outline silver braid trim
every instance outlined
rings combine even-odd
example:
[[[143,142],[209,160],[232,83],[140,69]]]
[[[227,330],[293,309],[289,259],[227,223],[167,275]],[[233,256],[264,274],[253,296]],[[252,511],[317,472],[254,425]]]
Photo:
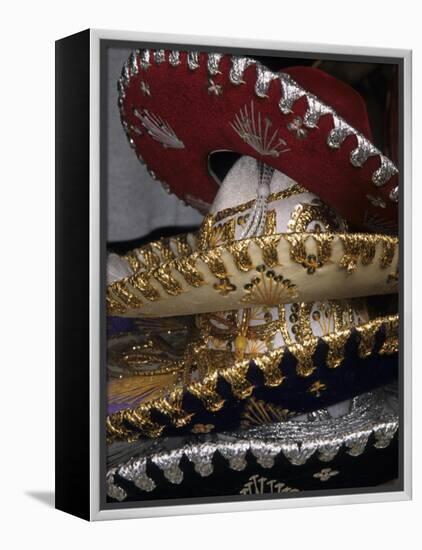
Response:
[[[133,483],[143,491],[152,491],[155,487],[155,482],[145,474],[147,465],[149,461],[159,468],[170,483],[179,485],[183,480],[184,474],[180,467],[181,460],[185,456],[194,466],[195,470],[203,477],[211,475],[214,470],[212,459],[217,451],[227,460],[229,468],[235,471],[243,471],[248,465],[248,451],[264,469],[273,467],[275,458],[282,454],[293,465],[304,465],[314,455],[323,463],[331,462],[343,448],[350,456],[357,457],[363,454],[371,437],[375,448],[387,448],[398,429],[398,396],[394,386],[387,386],[376,391],[353,398],[350,412],[338,418],[332,418],[328,411],[318,420],[292,420],[285,422],[268,424],[235,432],[214,433],[190,438],[189,442],[171,451],[171,438],[165,438],[140,451],[136,447],[129,447],[126,452],[135,455],[125,462],[110,465],[107,475],[107,495],[120,501],[126,498],[126,492],[118,486],[115,478],[116,474]]]
[[[231,56],[231,66],[228,77],[231,84],[238,86],[244,83],[243,77],[246,70],[253,66],[255,67],[255,82],[254,91],[256,96],[260,98],[267,98],[270,85],[275,81],[280,81],[280,92],[279,107],[282,114],[289,114],[293,112],[294,102],[305,96],[307,103],[307,108],[303,121],[305,126],[310,129],[317,129],[319,120],[322,116],[331,116],[333,121],[333,128],[327,135],[327,147],[338,150],[348,136],[355,136],[357,143],[355,149],[351,152],[350,159],[351,164],[357,168],[363,167],[368,158],[375,156],[380,158],[380,165],[373,173],[371,179],[374,186],[380,187],[388,183],[391,178],[398,173],[396,166],[386,157],[367,139],[337,114],[332,108],[304,89],[287,74],[282,72],[275,73],[256,61],[247,57]],[[143,49],[131,54],[128,60],[123,67],[121,76],[118,82],[119,108],[122,115],[124,114],[122,105],[130,79],[141,70],[147,70],[151,65],[151,50]],[[175,67],[181,64],[179,51],[170,51],[166,57],[166,50],[154,50],[152,54],[155,63],[160,64],[166,62]],[[207,66],[208,76],[214,76],[221,73],[219,68],[223,53],[210,53],[207,57]],[[200,67],[199,52],[195,51],[189,51],[186,57],[186,62],[190,70],[194,71]],[[397,202],[399,194],[397,187],[390,192],[390,198],[391,202]]]

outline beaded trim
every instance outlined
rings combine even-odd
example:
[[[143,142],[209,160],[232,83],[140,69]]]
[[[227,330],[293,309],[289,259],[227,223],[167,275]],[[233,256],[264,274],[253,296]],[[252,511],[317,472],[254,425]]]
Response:
[[[269,87],[278,81],[280,94],[279,105],[280,110],[284,115],[293,112],[293,106],[296,101],[303,97],[307,100],[307,110],[300,124],[311,130],[317,127],[320,117],[328,115],[332,117],[333,129],[328,133],[326,141],[328,148],[339,150],[348,136],[355,136],[357,145],[350,155],[350,163],[360,169],[370,157],[379,157],[380,165],[372,174],[372,182],[375,187],[380,187],[386,184],[398,171],[393,162],[384,155],[366,138],[335,112],[332,108],[304,89],[287,74],[282,72],[273,72],[257,61],[246,57],[230,56],[231,66],[229,73],[229,80],[232,85],[237,86],[245,84],[244,73],[253,66],[255,70],[255,85],[254,90],[257,97],[267,99]],[[122,118],[124,114],[123,102],[131,77],[138,74],[140,70],[147,71],[152,62],[158,64],[168,62],[171,67],[177,67],[184,63],[193,71],[199,68],[201,63],[206,59],[206,64],[208,80],[217,74],[221,74],[219,67],[224,54],[216,53],[201,54],[196,51],[191,51],[181,58],[178,51],[153,50],[143,49],[131,53],[129,58],[124,65],[118,83],[118,90],[119,94],[118,103]],[[397,185],[390,194],[388,199],[397,204],[399,197],[399,189]],[[130,134],[130,129],[123,120],[123,126],[132,148],[134,144]],[[161,182],[168,191],[168,184]],[[153,179],[157,179],[156,175],[152,172]]]

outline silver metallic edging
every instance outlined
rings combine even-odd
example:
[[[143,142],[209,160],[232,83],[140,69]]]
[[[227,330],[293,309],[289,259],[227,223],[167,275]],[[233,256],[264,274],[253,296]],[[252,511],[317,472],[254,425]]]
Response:
[[[259,98],[267,98],[270,85],[274,81],[280,81],[281,97],[279,101],[279,109],[284,115],[292,112],[293,104],[299,99],[305,96],[308,106],[302,122],[309,129],[316,128],[319,120],[322,116],[331,115],[333,122],[333,128],[327,136],[327,146],[333,149],[339,149],[348,136],[355,136],[357,145],[350,154],[350,163],[357,168],[361,168],[370,157],[379,157],[380,165],[372,174],[371,181],[377,188],[385,185],[398,171],[394,163],[380,152],[372,143],[337,114],[332,108],[304,89],[287,74],[282,72],[278,73],[272,71],[257,61],[246,57],[232,56],[231,61],[231,68],[229,72],[229,80],[234,85],[240,85],[245,83],[243,77],[246,70],[254,64],[256,72],[254,91]],[[120,110],[123,117],[122,107],[126,89],[132,76],[137,75],[139,69],[146,70],[150,65],[150,50],[137,50],[130,55],[123,67],[121,76],[118,82],[119,98],[118,102]],[[223,53],[208,53],[207,58],[207,69],[209,77],[222,73],[219,68]],[[190,70],[194,71],[200,67],[199,52],[195,51],[189,51],[186,57],[186,62]],[[169,52],[168,59],[169,64],[174,67],[180,64],[180,55],[178,51]],[[153,55],[155,63],[160,64],[166,61],[165,50],[154,50]],[[398,202],[398,186],[390,192],[389,198],[393,202]]]
[[[292,465],[302,466],[315,454],[321,462],[327,463],[333,460],[343,447],[350,456],[357,457],[364,453],[371,435],[374,439],[374,448],[386,448],[391,442],[398,428],[397,397],[394,387],[388,387],[354,398],[350,412],[339,418],[334,418],[325,410],[319,411],[320,414],[310,413],[305,420],[293,420],[282,423],[270,424],[236,432],[216,433],[200,437],[176,449],[168,449],[172,438],[164,438],[163,442],[158,441],[154,443],[150,450],[117,465],[110,467],[107,474],[107,495],[117,500],[124,500],[127,496],[125,491],[116,484],[115,475],[132,482],[140,489],[146,491],[153,491],[156,483],[146,474],[146,466],[149,461],[159,468],[170,483],[179,484],[183,481],[184,474],[179,464],[184,456],[193,464],[197,473],[203,477],[211,475],[214,469],[212,461],[216,451],[227,460],[229,468],[235,471],[245,470],[248,462],[247,455],[248,451],[254,456],[258,464],[264,468],[273,468],[276,457],[282,454]]]

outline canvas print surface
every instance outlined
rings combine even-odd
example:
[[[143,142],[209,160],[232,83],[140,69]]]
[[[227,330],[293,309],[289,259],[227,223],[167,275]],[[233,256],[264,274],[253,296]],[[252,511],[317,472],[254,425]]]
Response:
[[[225,499],[284,498],[372,489],[382,491],[395,489],[399,474],[398,317],[398,143],[399,139],[398,66],[393,64],[235,52],[162,49],[133,44],[132,48],[115,44],[105,54],[103,129],[104,134],[102,186],[107,190],[107,333],[105,402],[106,460],[104,484],[108,504]]]

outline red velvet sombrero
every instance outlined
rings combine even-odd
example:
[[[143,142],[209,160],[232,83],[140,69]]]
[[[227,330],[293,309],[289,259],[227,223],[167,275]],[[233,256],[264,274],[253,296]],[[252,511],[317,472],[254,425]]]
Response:
[[[161,50],[137,50],[125,64],[119,82],[119,105],[123,125],[131,146],[140,160],[146,163],[152,176],[163,183],[165,188],[201,211],[206,212],[218,189],[218,184],[208,169],[209,154],[218,151],[231,151],[255,157],[282,172],[317,195],[356,226],[370,231],[391,232],[397,228],[398,170],[371,142],[371,134],[365,105],[359,94],[346,84],[317,69],[308,67],[294,67],[275,73],[253,59],[215,53],[182,52]]]

